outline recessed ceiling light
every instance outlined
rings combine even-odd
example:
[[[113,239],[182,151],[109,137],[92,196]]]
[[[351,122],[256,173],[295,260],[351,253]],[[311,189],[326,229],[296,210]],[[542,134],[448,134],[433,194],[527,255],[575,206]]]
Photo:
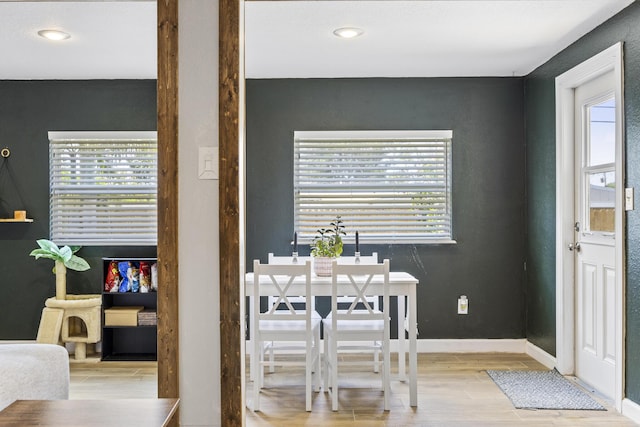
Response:
[[[65,40],[70,38],[70,34],[67,33],[59,30],[49,29],[44,29],[46,30],[42,30],[38,31],[38,35],[47,39],[57,41]]]
[[[357,37],[363,34],[364,30],[354,27],[342,27],[344,28],[339,28],[333,31],[333,34],[337,36],[337,37],[344,38],[348,39]]]

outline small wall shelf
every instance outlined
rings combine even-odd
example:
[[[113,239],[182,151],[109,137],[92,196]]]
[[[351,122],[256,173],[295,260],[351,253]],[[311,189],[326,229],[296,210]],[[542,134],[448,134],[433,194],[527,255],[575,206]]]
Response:
[[[34,222],[34,220],[29,218],[25,219],[4,218],[3,218],[1,220],[0,218],[0,222],[9,223],[30,223]]]

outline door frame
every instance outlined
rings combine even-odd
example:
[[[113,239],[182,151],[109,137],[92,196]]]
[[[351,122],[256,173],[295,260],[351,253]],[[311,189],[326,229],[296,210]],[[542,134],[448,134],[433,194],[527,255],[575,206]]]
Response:
[[[624,244],[625,217],[624,212],[624,144],[623,121],[624,117],[623,82],[623,42],[614,45],[555,78],[556,88],[556,262],[556,367],[561,374],[570,375],[575,373],[575,301],[574,282],[575,278],[574,255],[567,249],[569,244],[574,242],[574,127],[574,89],[582,84],[610,71],[614,72],[616,108],[616,154],[616,185],[615,248],[616,287],[615,293],[616,319],[615,349],[616,353],[615,388],[614,406],[620,412],[624,391],[624,327],[625,323],[624,300],[625,293]]]

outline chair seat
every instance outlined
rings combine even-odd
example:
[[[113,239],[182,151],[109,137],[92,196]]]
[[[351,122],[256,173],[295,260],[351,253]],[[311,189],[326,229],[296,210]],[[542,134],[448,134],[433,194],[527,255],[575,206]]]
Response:
[[[357,331],[370,332],[375,331],[384,332],[384,320],[380,319],[381,320],[337,320],[337,329],[341,331]],[[329,315],[323,322],[325,330],[331,331],[332,327],[331,316]]]
[[[283,320],[259,320],[259,329],[264,332],[275,331],[295,331],[306,332],[306,320],[285,320],[284,318],[291,316],[288,314],[282,314]],[[314,311],[312,314],[311,323],[311,328],[314,329],[319,326],[322,319],[318,313]]]

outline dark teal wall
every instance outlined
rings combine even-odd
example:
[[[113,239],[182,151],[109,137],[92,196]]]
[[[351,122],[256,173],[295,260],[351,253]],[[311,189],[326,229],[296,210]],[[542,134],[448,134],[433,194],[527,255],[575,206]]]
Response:
[[[620,41],[624,41],[624,80],[626,148],[626,186],[640,189],[640,3],[636,2],[566,49],[529,75],[525,81],[525,121],[527,148],[527,227],[528,231],[527,248],[528,275],[527,288],[527,336],[533,343],[555,355],[555,134],[555,112],[554,81],[555,77]],[[636,202],[636,210],[627,213],[626,246],[627,252],[626,283],[626,396],[636,402],[640,402],[640,211]]]
[[[527,224],[526,243],[527,247],[526,296],[526,335],[529,341],[553,355],[556,349],[555,334],[555,187],[555,108],[555,87],[553,79],[526,79],[525,92],[525,125],[527,138],[526,151]]]
[[[4,162],[0,157],[0,217],[11,217],[15,209],[26,209],[29,217],[34,219],[34,223],[18,224],[0,223],[0,340],[35,339],[41,312],[45,299],[55,294],[55,279],[52,273],[53,262],[49,260],[35,260],[27,255],[37,246],[35,240],[49,237],[48,142],[47,131],[96,130],[156,130],[156,80],[117,80],[95,81],[0,81],[0,147],[9,147],[12,155]],[[142,257],[155,257],[156,247],[86,247],[77,254],[87,259],[93,269],[85,272],[68,271],[68,293],[97,293],[101,292],[102,272],[101,257],[129,256]]]
[[[418,324],[421,338],[524,338],[523,262],[524,258],[524,181],[523,80],[519,78],[437,78],[433,79],[341,79],[247,80],[247,266],[254,259],[266,260],[267,252],[290,253],[289,242],[293,233],[293,130],[453,129],[453,228],[458,245],[366,245],[361,252],[377,251],[382,258],[390,258],[392,269],[408,271],[419,279],[418,300]],[[470,298],[470,315],[456,315],[457,297],[463,294]],[[353,245],[345,249],[346,254],[353,253]],[[302,244],[301,251],[309,249]]]

